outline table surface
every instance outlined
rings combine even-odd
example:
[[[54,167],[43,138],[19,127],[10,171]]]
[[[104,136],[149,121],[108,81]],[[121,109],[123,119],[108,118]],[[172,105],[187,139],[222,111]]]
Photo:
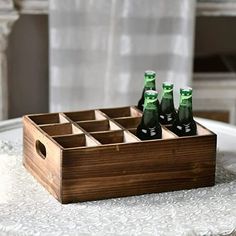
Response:
[[[21,119],[16,119],[0,122],[0,235],[98,235],[219,235],[225,233],[232,233],[236,228],[236,127],[219,122],[196,118],[196,120],[217,134],[218,162],[217,183],[214,187],[155,194],[146,194],[146,195],[74,204],[62,205],[58,202],[40,185],[36,181],[22,166],[22,128]]]

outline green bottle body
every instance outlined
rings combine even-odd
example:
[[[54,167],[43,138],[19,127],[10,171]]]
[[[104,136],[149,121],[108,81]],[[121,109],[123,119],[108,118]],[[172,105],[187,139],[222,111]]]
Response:
[[[137,128],[136,133],[136,135],[139,139],[144,140],[157,139],[161,139],[162,137],[162,131],[161,126],[159,122],[159,116],[157,102],[157,97],[158,93],[156,91],[148,90],[147,90],[144,95],[145,99],[143,115],[140,123]]]
[[[197,133],[197,128],[196,123],[193,118],[192,107],[192,89],[190,88],[185,88],[180,90],[181,92],[180,99],[180,103],[177,116],[173,123],[172,130],[175,134],[181,137],[184,136],[189,136],[196,135]]]
[[[169,83],[165,82],[163,84],[163,94],[160,105],[160,123],[164,125],[169,125],[173,124],[177,114],[174,106],[173,91],[173,83]]]
[[[144,95],[147,90],[156,90],[156,86],[155,81],[156,73],[153,71],[145,71],[144,78],[144,87],[142,93],[142,95],[139,101],[138,100],[138,104],[137,106],[139,110],[143,111],[144,107]]]

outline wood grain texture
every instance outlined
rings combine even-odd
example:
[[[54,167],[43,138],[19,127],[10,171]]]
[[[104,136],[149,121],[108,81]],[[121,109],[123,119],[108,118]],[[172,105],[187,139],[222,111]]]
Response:
[[[111,197],[124,196],[156,192],[169,191],[206,186],[210,186],[214,184],[215,163],[215,148],[208,148],[215,145],[215,137],[211,136],[198,138],[197,136],[193,139],[179,139],[159,141],[135,143],[135,147],[131,144],[118,145],[113,147],[96,149],[92,149],[87,153],[85,149],[78,155],[75,150],[64,151],[63,168],[62,172],[63,178],[63,202],[70,202],[73,198],[79,201],[101,199]]]
[[[82,134],[68,134],[71,130],[68,125],[77,126],[76,120],[84,119],[85,114],[93,114],[96,120],[95,112],[76,112],[59,114],[71,123],[69,124],[58,125],[63,127],[60,133],[65,128],[65,134],[60,136],[49,136],[56,132],[53,127],[53,124],[38,126],[34,120],[26,116],[24,119],[24,164],[29,171],[42,183],[47,190],[51,193],[62,203],[103,199],[114,197],[118,197],[168,191],[210,186],[214,185],[215,177],[216,139],[216,135],[203,126],[198,125],[198,135],[189,137],[178,137],[174,135],[164,127],[164,139],[159,140],[141,141],[126,129],[127,128],[134,130],[138,124],[140,113],[135,108],[125,107],[121,108],[96,110],[97,118],[105,117],[105,121],[80,121],[87,124],[81,129]],[[118,114],[130,116],[121,120],[125,127],[119,124],[118,130],[114,130],[110,129],[110,123],[117,119]],[[46,158],[40,157],[40,153],[35,146],[37,139],[43,144],[41,152],[44,153],[44,145],[46,148]],[[90,130],[90,128],[100,131],[88,133],[86,130]],[[97,122],[99,128],[93,125]],[[66,114],[71,116],[66,118]],[[82,113],[82,118],[78,116]],[[91,127],[88,125],[92,123]]]
[[[125,118],[116,118],[115,121],[125,128],[127,129],[136,128],[139,124],[141,121],[141,117],[127,117]]]
[[[112,108],[100,109],[102,112],[110,118],[114,118],[129,117],[138,117],[142,116],[142,114],[139,110],[134,107],[124,107],[120,108]]]
[[[67,124],[62,124],[46,125],[41,127],[41,129],[50,135],[53,136],[61,135],[72,134],[72,124],[66,123]]]
[[[67,120],[61,115],[57,113],[52,113],[50,114],[43,114],[33,115],[29,116],[32,121],[34,121],[35,124],[40,125],[49,124],[64,123],[68,123],[68,120]]]
[[[104,120],[105,118],[102,114],[102,113],[95,110],[89,110],[85,111],[81,111],[69,112],[65,113],[66,116],[71,119],[71,120],[76,122],[76,121],[80,122],[78,121],[83,121],[100,120]]]
[[[51,140],[46,133],[41,132],[39,128],[35,127],[33,123],[26,117],[24,117],[23,122],[23,136],[24,134],[23,143],[23,164],[28,171],[57,199],[61,202],[61,185],[62,181],[61,170],[62,172],[61,165],[61,151],[60,147]],[[40,141],[44,146],[46,150],[46,158],[42,156],[40,152],[36,147],[36,141]]]
[[[86,131],[89,132],[107,131],[112,130],[118,130],[121,128],[118,126],[113,122],[109,120],[97,120],[95,121],[79,122],[76,123]]]

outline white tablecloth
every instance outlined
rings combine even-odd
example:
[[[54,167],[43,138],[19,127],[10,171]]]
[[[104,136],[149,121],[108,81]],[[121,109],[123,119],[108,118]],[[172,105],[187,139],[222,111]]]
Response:
[[[221,123],[199,119],[200,123],[208,127],[218,134],[218,148],[216,182],[214,187],[155,194],[150,194],[139,196],[73,204],[63,205],[58,202],[26,171],[22,165],[22,129],[15,126],[2,129],[0,124],[0,156],[0,235],[217,235],[236,234],[236,128],[232,126]]]

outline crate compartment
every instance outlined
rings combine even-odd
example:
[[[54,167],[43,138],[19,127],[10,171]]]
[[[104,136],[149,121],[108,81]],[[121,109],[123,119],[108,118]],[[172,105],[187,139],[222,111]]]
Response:
[[[103,120],[107,118],[105,117],[104,117],[102,113],[96,110],[89,110],[85,111],[73,112],[68,112],[64,113],[68,118],[75,122],[83,121],[98,120]]]
[[[91,138],[84,134],[80,134],[76,135],[64,136],[53,137],[54,140],[63,148],[73,148],[88,147],[92,147],[97,146],[100,144],[95,140],[91,139]]]
[[[72,134],[80,134],[84,132],[74,125],[69,123],[64,123],[66,124],[59,124],[45,125],[40,127],[41,129],[51,136],[56,136]]]
[[[101,111],[109,117],[111,118],[126,117],[141,117],[142,115],[142,114],[139,110],[134,107],[122,107],[120,108],[121,107],[117,108],[101,109],[99,110]]]
[[[100,120],[98,121],[90,121],[78,122],[76,123],[86,131],[89,132],[105,131],[114,130],[120,130],[121,128],[113,122],[109,120]]]
[[[198,136],[211,135],[211,132],[203,126],[201,124],[197,123],[197,134]]]
[[[137,127],[140,123],[142,118],[140,117],[128,117],[124,118],[117,118],[113,120],[115,121],[120,124],[120,125],[126,129],[128,129],[137,128]]]
[[[197,128],[197,135],[194,136],[201,136],[210,135],[213,133],[200,124],[196,122]],[[172,134],[172,127],[170,124],[169,126],[165,126],[166,130],[167,128],[169,132],[170,130]],[[184,138],[188,137],[195,137],[193,136],[187,136]],[[175,134],[177,138],[179,136]],[[183,138],[185,137],[181,137]]]
[[[51,114],[44,114],[34,115],[30,115],[29,117],[35,124],[40,125],[50,124],[63,123],[69,123],[69,122],[62,114],[58,113],[53,113]]]
[[[137,127],[140,123],[142,118],[140,117],[128,117],[126,118],[118,118],[114,119],[115,121],[134,135],[136,135],[136,131]],[[175,138],[178,137],[174,134],[164,126],[162,126],[162,139],[166,139]]]
[[[129,132],[136,136],[136,132],[137,128],[131,128],[127,129]]]
[[[163,125],[162,127],[162,139],[160,140],[172,139],[177,138],[177,136],[165,127]],[[134,128],[129,128],[128,131],[134,135],[136,136],[136,130],[138,129]]]
[[[102,144],[113,144],[124,143],[137,142],[140,140],[136,138],[131,134],[126,131],[118,130],[117,131],[99,132],[91,133],[92,136]]]

